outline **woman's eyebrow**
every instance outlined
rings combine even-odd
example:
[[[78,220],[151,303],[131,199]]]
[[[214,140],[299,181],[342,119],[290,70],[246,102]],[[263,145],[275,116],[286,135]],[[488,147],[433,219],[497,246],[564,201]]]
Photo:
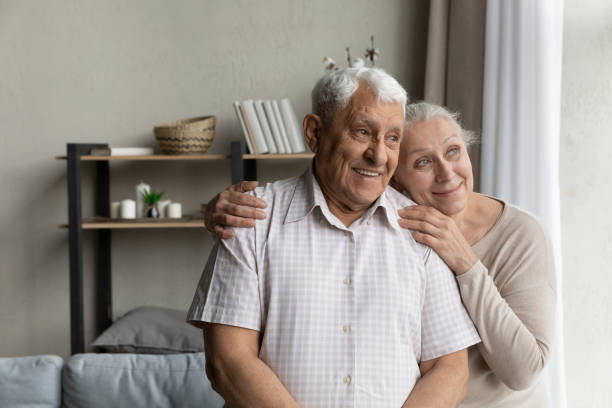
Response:
[[[442,144],[446,144],[449,140],[455,137],[457,137],[459,136],[455,133],[454,133],[448,137],[444,140]]]
[[[408,155],[410,155],[418,152],[427,151],[427,148],[418,148],[409,152]],[[449,140],[455,137],[458,137],[458,135],[454,133],[445,139],[442,143],[442,144],[446,144]]]
[[[415,149],[409,152],[408,155],[414,154],[414,153],[427,151],[427,149],[425,148],[418,148],[416,149]]]

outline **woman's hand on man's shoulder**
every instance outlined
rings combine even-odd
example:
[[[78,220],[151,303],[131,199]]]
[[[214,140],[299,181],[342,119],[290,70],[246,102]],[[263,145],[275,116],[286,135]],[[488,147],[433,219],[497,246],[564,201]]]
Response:
[[[234,237],[234,233],[231,227],[248,228],[254,228],[256,219],[265,219],[266,215],[264,212],[259,210],[267,207],[266,202],[261,199],[246,193],[255,189],[258,185],[258,181],[243,181],[239,183],[231,186],[222,192],[216,195],[207,205],[204,214],[204,221],[207,229],[219,237],[225,239]]]

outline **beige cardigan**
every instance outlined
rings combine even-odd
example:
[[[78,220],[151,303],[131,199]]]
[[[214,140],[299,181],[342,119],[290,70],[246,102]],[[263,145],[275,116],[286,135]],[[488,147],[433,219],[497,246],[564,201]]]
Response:
[[[466,273],[457,277],[462,299],[482,339],[482,343],[469,348],[469,360],[470,376],[467,395],[460,407],[514,408],[549,407],[544,381],[540,381],[542,370],[548,358],[553,338],[556,295],[554,264],[549,240],[542,226],[536,218],[514,206],[506,204],[500,218],[492,228],[473,248],[480,261]]]

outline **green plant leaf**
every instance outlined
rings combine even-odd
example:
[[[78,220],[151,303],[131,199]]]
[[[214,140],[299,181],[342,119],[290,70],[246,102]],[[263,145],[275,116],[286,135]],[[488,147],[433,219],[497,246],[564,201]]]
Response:
[[[156,204],[161,198],[163,196],[164,192],[156,192],[155,190],[151,189],[150,191],[146,191],[146,190],[142,192],[143,199],[147,205],[152,206]]]

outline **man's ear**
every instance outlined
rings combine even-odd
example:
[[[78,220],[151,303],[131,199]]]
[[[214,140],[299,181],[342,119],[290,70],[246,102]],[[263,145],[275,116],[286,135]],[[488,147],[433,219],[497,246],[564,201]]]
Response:
[[[317,153],[317,152],[322,131],[322,122],[321,118],[317,115],[313,114],[307,114],[303,121],[304,136],[307,143],[313,153]]]

